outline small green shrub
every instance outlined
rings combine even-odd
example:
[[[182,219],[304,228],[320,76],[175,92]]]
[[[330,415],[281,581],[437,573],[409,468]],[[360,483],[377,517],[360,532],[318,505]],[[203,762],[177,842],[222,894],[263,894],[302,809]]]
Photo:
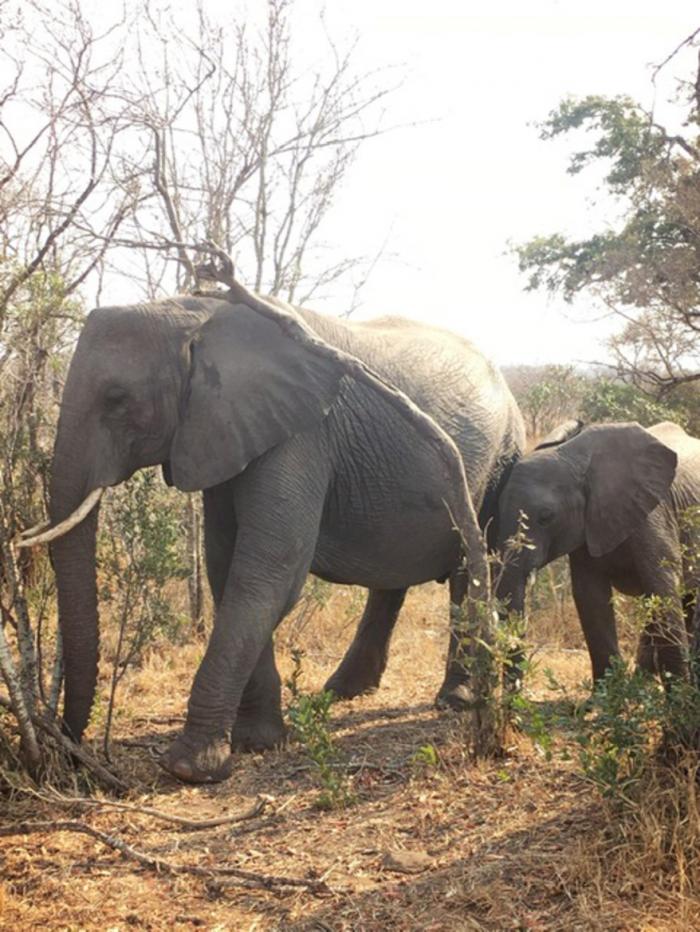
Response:
[[[433,744],[430,743],[420,746],[416,752],[411,756],[411,762],[417,770],[432,770],[438,767],[440,763],[440,756],[436,747]]]
[[[700,888],[700,744],[700,693],[694,683],[667,675],[662,682],[642,670],[631,670],[621,661],[616,662],[596,687],[590,703],[590,714],[578,717],[577,738],[582,772],[601,794],[607,820],[596,855],[600,867],[622,884],[650,876],[662,876],[666,885],[683,899],[695,896]]]
[[[622,659],[615,661],[593,692],[589,706],[590,715],[580,717],[576,739],[580,749],[579,758],[584,773],[607,798],[624,799],[643,773],[654,743],[659,741],[664,714],[664,698],[662,685],[646,672],[638,669],[630,672]]]
[[[700,693],[694,683],[668,674],[660,679],[640,669],[630,670],[623,660],[615,660],[595,689],[584,713],[578,716],[576,740],[579,746],[579,757],[583,772],[601,792],[603,796],[624,806],[635,805],[639,802],[639,788],[646,780],[650,769],[673,766],[689,750],[697,750],[700,731]]]
[[[314,768],[321,791],[315,802],[316,807],[324,810],[346,808],[355,802],[346,768],[339,760],[338,751],[329,727],[331,711],[334,696],[332,692],[324,690],[317,693],[306,694],[301,691],[301,686],[303,650],[295,649],[292,653],[294,667],[287,684],[293,698],[287,711],[294,738],[300,743]]]
[[[462,606],[451,605],[451,628],[459,640],[455,661],[461,666],[474,699],[465,710],[465,738],[473,757],[498,757],[504,753],[508,727],[512,724],[522,683],[530,668],[529,650],[525,642],[526,619],[514,612],[495,595],[508,562],[523,551],[534,548],[528,537],[528,516],[521,512],[516,533],[509,539],[505,555],[491,553],[487,557],[491,586],[481,599],[468,594]]]

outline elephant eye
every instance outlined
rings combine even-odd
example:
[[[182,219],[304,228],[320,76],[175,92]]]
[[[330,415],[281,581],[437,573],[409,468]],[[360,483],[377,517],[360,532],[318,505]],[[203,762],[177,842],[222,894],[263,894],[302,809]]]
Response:
[[[104,405],[106,410],[111,413],[115,413],[124,407],[128,398],[127,392],[119,386],[111,386],[104,392],[103,399]]]
[[[543,508],[538,512],[537,519],[537,524],[541,526],[545,526],[549,524],[554,520],[555,514],[553,510],[549,508]]]

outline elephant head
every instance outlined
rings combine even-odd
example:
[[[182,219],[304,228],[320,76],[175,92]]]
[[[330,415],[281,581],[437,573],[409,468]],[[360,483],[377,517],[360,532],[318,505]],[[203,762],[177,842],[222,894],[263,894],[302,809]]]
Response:
[[[522,613],[527,579],[534,570],[585,545],[592,557],[599,557],[613,550],[629,537],[640,523],[666,496],[674,479],[677,455],[636,423],[605,424],[581,429],[580,422],[568,422],[543,440],[539,447],[516,464],[500,496],[498,524],[499,549],[505,556],[505,565],[499,585],[499,593],[513,611]],[[527,540],[516,547],[511,544],[521,528]]]

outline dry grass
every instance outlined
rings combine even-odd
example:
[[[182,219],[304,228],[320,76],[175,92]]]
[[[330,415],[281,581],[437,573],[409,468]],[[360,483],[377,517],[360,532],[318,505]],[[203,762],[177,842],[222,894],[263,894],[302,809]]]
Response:
[[[688,863],[671,865],[664,843],[649,845],[666,818],[658,801],[635,829],[631,823],[615,835],[594,791],[577,776],[574,764],[558,758],[547,763],[526,738],[515,737],[506,759],[476,767],[466,762],[457,718],[433,710],[432,701],[441,679],[446,643],[446,592],[436,584],[412,592],[396,631],[389,667],[377,693],[334,708],[333,732],[354,776],[358,805],[344,811],[319,812],[313,804],[317,792],[309,765],[299,747],[240,757],[234,779],[218,787],[190,788],[172,782],[156,767],[154,756],[180,726],[192,672],[203,647],[197,644],[151,652],[126,676],[120,690],[113,749],[116,768],[133,787],[129,801],[200,819],[245,809],[260,792],[272,798],[258,819],[199,832],[185,832],[139,813],[68,811],[18,794],[7,805],[2,820],[78,818],[175,863],[230,864],[262,873],[325,879],[332,892],[322,898],[305,891],[282,892],[227,886],[195,877],[158,875],[118,856],[90,838],[55,832],[0,840],[0,928],[93,929],[372,930],[492,930],[689,929],[700,912],[697,896],[697,814],[685,815],[686,827],[673,850]],[[290,620],[278,636],[283,674],[290,673],[289,644],[305,648],[303,688],[318,689],[341,657],[362,605],[354,591],[340,589],[303,624]],[[574,696],[584,697],[578,684],[588,675],[588,657],[579,642],[575,631],[560,632],[557,644],[547,646],[548,628],[536,618],[532,638],[538,645],[539,670],[549,667]],[[424,856],[416,874],[398,873],[389,854],[399,851],[417,852]],[[541,671],[529,687],[537,702],[552,699]],[[414,754],[428,743],[437,750],[437,766],[418,763]],[[98,707],[91,733],[98,745],[102,710]],[[680,798],[666,787],[667,801]]]

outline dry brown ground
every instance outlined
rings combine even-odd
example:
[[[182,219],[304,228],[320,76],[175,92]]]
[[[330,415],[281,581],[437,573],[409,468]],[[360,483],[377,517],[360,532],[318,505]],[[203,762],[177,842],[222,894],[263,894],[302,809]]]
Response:
[[[475,766],[465,759],[458,718],[433,710],[432,701],[440,682],[446,639],[445,590],[435,584],[412,593],[397,630],[387,672],[377,693],[333,708],[333,732],[352,770],[358,804],[344,811],[321,812],[313,805],[318,791],[305,753],[297,746],[260,755],[240,755],[235,776],[223,786],[195,788],[175,784],[159,771],[153,757],[180,725],[191,676],[201,645],[155,652],[123,683],[115,729],[115,765],[133,787],[128,801],[198,820],[244,810],[262,793],[270,798],[258,818],[204,831],[183,831],[137,812],[68,810],[16,795],[2,820],[78,818],[143,850],[176,863],[233,865],[260,873],[324,879],[329,891],[321,896],[302,890],[247,889],[197,877],[156,874],[108,849],[92,838],[59,831],[0,840],[0,928],[58,929],[385,930],[489,930],[688,929],[695,925],[688,905],[683,913],[664,891],[663,878],[646,878],[618,889],[601,875],[594,852],[604,828],[602,811],[593,791],[577,776],[575,766],[558,758],[548,763],[526,738],[515,738],[505,760]],[[299,633],[289,623],[279,638],[283,668],[289,673],[289,640],[296,638],[305,650],[303,688],[318,688],[340,659],[358,613],[358,596],[347,590],[337,590],[328,605]],[[589,666],[570,618],[556,636],[546,627],[548,646],[540,651],[540,667],[550,667],[576,697]],[[417,852],[416,874],[398,872],[395,852]],[[425,766],[414,759],[419,747],[430,744],[438,751],[438,766]],[[541,673],[529,687],[537,701],[551,698]]]

